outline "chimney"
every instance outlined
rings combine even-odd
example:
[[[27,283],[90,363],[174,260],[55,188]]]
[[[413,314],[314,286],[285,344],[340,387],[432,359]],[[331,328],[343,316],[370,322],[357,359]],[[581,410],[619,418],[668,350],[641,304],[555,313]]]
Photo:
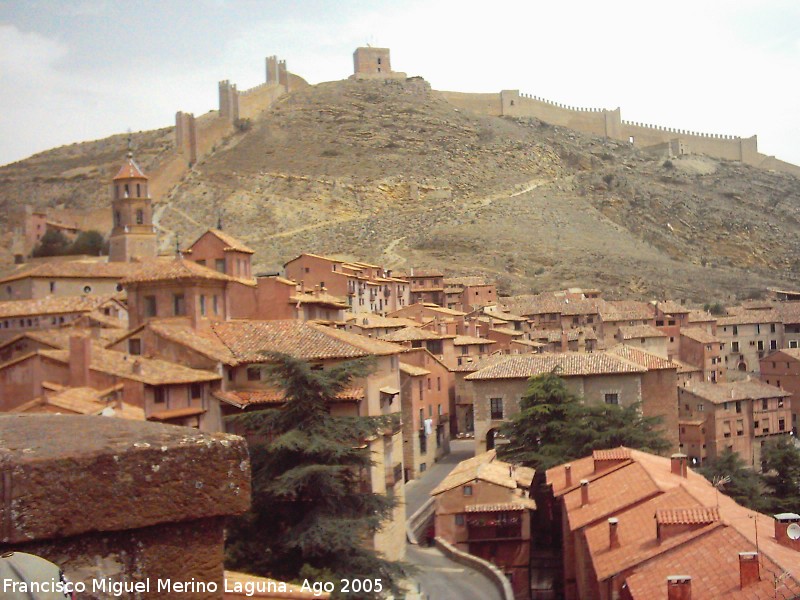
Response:
[[[744,589],[749,586],[760,581],[759,564],[759,559],[758,552],[740,552],[739,555],[740,577],[740,588]]]
[[[668,600],[691,600],[691,576],[685,575],[673,575],[667,577],[667,596]]]
[[[781,545],[800,552],[800,515],[793,513],[782,513],[774,515],[775,531],[775,539]]]
[[[680,453],[676,453],[671,455],[671,471],[672,473],[686,478],[688,474],[687,467],[688,469],[688,459],[687,455]]]
[[[580,480],[581,500],[581,505],[582,507],[589,504],[589,481],[585,479]]]
[[[70,386],[75,387],[83,387],[88,386],[91,357],[91,338],[82,336],[71,336],[69,342],[69,376]]]
[[[561,334],[561,352],[567,352],[568,350],[568,336],[566,331],[562,329]]]
[[[609,548],[612,549],[619,548],[620,546],[618,528],[618,518],[608,518],[609,530]]]
[[[571,464],[566,464],[565,466],[564,464],[565,474],[565,487],[568,488],[572,486],[572,481]]]

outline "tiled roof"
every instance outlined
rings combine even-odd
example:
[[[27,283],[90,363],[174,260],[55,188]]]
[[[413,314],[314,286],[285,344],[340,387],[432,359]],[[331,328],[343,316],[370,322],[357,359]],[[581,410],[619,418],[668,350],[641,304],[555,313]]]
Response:
[[[452,368],[452,372],[462,372],[471,373],[477,371],[506,359],[508,355],[497,354],[493,354],[478,359],[467,357],[463,357],[462,364],[456,366]]]
[[[120,280],[134,273],[141,267],[141,263],[129,262],[103,262],[95,260],[81,260],[77,261],[57,261],[45,263],[28,268],[26,267],[11,274],[0,280],[0,284],[27,278],[45,278],[52,279],[77,278],[89,280],[96,279],[105,279]]]
[[[442,277],[445,275],[441,271],[434,269],[418,269],[414,268],[412,276],[411,271],[396,272],[396,276],[408,279],[413,278],[427,278]]]
[[[116,175],[113,180],[127,179],[132,178],[139,178],[148,179],[141,169],[131,156],[129,156]]]
[[[434,496],[474,480],[486,481],[495,485],[513,490],[517,489],[518,485],[517,479],[510,474],[511,464],[493,459],[489,462],[473,462],[463,468],[452,470],[430,494]]]
[[[116,351],[106,350],[94,343],[91,350],[90,369],[122,378],[142,382],[149,385],[157,385],[189,383],[219,380],[221,375],[208,371],[188,368],[178,364],[157,359],[151,359],[139,356],[135,357]],[[41,350],[40,354],[58,362],[69,363],[69,350]],[[135,372],[137,362],[139,371]]]
[[[205,413],[206,409],[199,407],[193,407],[189,406],[180,408],[168,409],[151,413],[148,420],[167,421],[173,419],[190,417],[191,416],[197,416]]]
[[[627,460],[631,458],[631,454],[629,449],[624,447],[616,447],[618,448],[608,449],[594,450],[592,454],[593,460]]]
[[[47,397],[41,397],[16,407],[8,412],[25,413],[60,413],[64,411],[75,414],[92,415],[108,414],[108,416],[133,420],[145,420],[145,414],[143,409],[128,403],[108,403],[109,390],[98,390],[87,387],[79,387],[75,388],[65,388],[61,391],[48,393]]]
[[[655,327],[650,325],[636,325],[634,326],[620,326],[619,330],[623,339],[626,340],[638,338],[658,338],[667,337],[667,335]]]
[[[685,373],[691,373],[703,371],[700,367],[681,361],[677,359],[673,358],[672,361],[678,368],[676,372],[680,374]]]
[[[521,322],[529,320],[526,318],[504,310],[499,309],[496,305],[491,305],[483,308],[482,317],[489,317],[504,321],[519,321]]]
[[[28,316],[50,315],[80,313],[88,313],[111,298],[110,296],[47,296],[39,299],[6,301],[0,303],[0,318],[8,318]]]
[[[497,341],[484,338],[461,335],[455,337],[454,342],[454,346],[459,346],[481,344],[495,344]]]
[[[429,370],[413,365],[408,364],[404,362],[400,361],[399,366],[400,372],[410,376],[422,376],[427,375],[431,373]]]
[[[737,314],[718,318],[717,323],[718,326],[743,325],[750,324],[758,324],[777,323],[781,322],[781,317],[776,311],[768,310],[748,310]]]
[[[748,381],[726,382],[715,383],[702,381],[688,381],[683,389],[697,396],[716,404],[739,400],[755,400],[769,398],[786,397],[792,394],[776,387],[756,380]]]
[[[620,358],[610,353],[603,352],[587,353],[565,352],[563,353],[553,353],[510,355],[497,363],[465,377],[466,380],[482,380],[520,378],[527,378],[537,375],[554,372],[563,377],[627,373],[644,373],[647,369]]]
[[[223,343],[213,330],[204,328],[195,328],[185,319],[159,319],[150,321],[142,327],[151,329],[155,334],[168,340],[173,341],[192,349],[209,358],[230,365],[236,365],[240,362],[228,346]]]
[[[227,275],[199,264],[194,261],[181,258],[169,258],[147,261],[138,265],[138,269],[122,280],[122,284],[163,281],[202,280],[231,281],[234,279]]]
[[[634,600],[667,599],[667,577],[679,574],[690,576],[692,598],[724,598],[734,600],[772,600],[776,598],[793,598],[800,595],[800,588],[796,568],[783,574],[787,567],[778,564],[768,555],[762,552],[760,558],[760,580],[752,583],[742,590],[740,582],[739,552],[756,551],[756,546],[733,527],[713,527],[706,535],[699,536],[667,553],[662,554],[637,568],[626,580],[628,591]]]
[[[447,338],[453,338],[456,336],[440,334],[418,327],[409,326],[404,328],[393,331],[378,338],[383,341],[392,342],[418,341],[429,340],[439,340]]]
[[[226,391],[218,390],[212,393],[215,397],[239,408],[244,408],[252,405],[275,404],[282,404],[285,400],[285,391],[277,388],[266,388],[268,389],[248,390],[230,390]],[[364,389],[359,387],[353,387],[343,390],[337,397],[338,400],[347,401],[352,401],[364,399]]]
[[[529,338],[537,340],[545,340],[549,343],[557,343],[561,341],[563,332],[567,333],[567,341],[578,341],[582,332],[585,340],[597,340],[596,332],[590,328],[578,328],[565,330],[557,329],[547,330],[549,329],[531,329]]]
[[[800,301],[787,301],[783,302],[779,302],[775,304],[775,311],[780,315],[781,319],[784,324],[795,324],[800,323]]]
[[[220,339],[240,362],[262,362],[266,360],[263,353],[270,352],[282,352],[306,360],[316,360],[338,358],[355,358],[373,355],[388,355],[401,353],[405,349],[398,345],[319,325],[314,323],[291,320],[260,321],[250,320],[235,320],[224,322],[215,322],[210,325],[212,329]]]
[[[358,327],[362,329],[385,328],[419,327],[419,323],[411,319],[396,317],[386,317],[375,314],[359,315],[347,319],[347,323]]]
[[[339,298],[326,293],[315,293],[307,292],[291,296],[289,300],[291,304],[310,304],[323,305],[339,309],[345,309],[349,306],[346,302]]]
[[[656,510],[655,517],[657,523],[665,525],[680,525],[709,524],[720,520],[719,510],[715,507],[710,507],[699,506],[691,508],[668,508]]]
[[[643,367],[649,370],[676,369],[677,373],[678,366],[675,362],[647,351],[622,344],[620,344],[606,351]]]
[[[24,338],[30,339],[55,349],[65,349],[69,347],[69,338],[76,335],[90,336],[95,333],[99,342],[104,343],[110,342],[120,337],[120,330],[116,329],[96,329],[92,330],[85,328],[68,326],[51,329],[25,332],[0,344],[0,349],[12,343]]]
[[[688,320],[689,323],[711,322],[716,321],[716,318],[707,311],[693,310],[689,312]]]
[[[666,301],[658,301],[656,304],[657,307],[662,313],[667,314],[675,315],[680,314],[688,314],[692,310],[678,303],[673,301],[668,300]]]
[[[623,300],[619,301],[605,301],[600,308],[600,314],[603,321],[644,320],[650,320],[654,318],[654,311],[653,306],[645,302],[630,300]]]
[[[223,251],[234,251],[251,254],[254,254],[254,251],[237,239],[225,232],[218,229],[209,229],[208,232],[220,239],[227,246],[223,248]]]
[[[720,343],[720,340],[715,336],[707,332],[706,330],[698,328],[682,328],[680,331],[680,335],[704,344],[715,343]]]

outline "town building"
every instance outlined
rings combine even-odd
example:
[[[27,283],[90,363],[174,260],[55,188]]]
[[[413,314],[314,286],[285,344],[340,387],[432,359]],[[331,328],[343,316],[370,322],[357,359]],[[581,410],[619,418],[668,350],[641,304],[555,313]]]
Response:
[[[74,323],[84,316],[95,314],[107,319],[118,327],[127,327],[127,310],[124,304],[113,296],[87,295],[85,296],[48,296],[41,299],[0,302],[0,340],[7,340],[25,332],[58,328]]]
[[[633,347],[667,358],[669,353],[667,341],[669,336],[661,330],[651,325],[638,325],[634,326],[621,326],[614,337],[617,342]]]
[[[199,264],[236,278],[251,279],[252,275],[251,259],[254,251],[237,239],[220,229],[209,229],[203,234],[187,249],[183,251],[184,255]]]
[[[745,463],[757,470],[761,470],[761,451],[768,441],[777,437],[790,435],[792,419],[790,393],[774,386],[755,380],[713,383],[705,381],[690,382],[678,389],[680,438],[682,452],[688,455],[693,465],[703,464],[705,460],[717,458],[727,449],[736,452]]]
[[[52,296],[112,295],[122,290],[120,281],[134,272],[141,266],[137,263],[107,263],[100,258],[65,261],[53,261],[32,266],[24,265],[17,270],[0,279],[0,301],[40,299]]]
[[[424,270],[411,268],[408,272],[399,272],[397,276],[409,281],[410,285],[410,304],[425,303],[435,304],[440,307],[446,307],[444,275],[441,271],[429,269]]]
[[[556,548],[555,565],[539,573],[534,565],[532,578],[552,580],[551,598],[611,600],[617,598],[632,600],[706,598],[791,598],[800,594],[800,576],[796,571],[800,546],[786,537],[787,526],[800,515],[761,515],[736,504],[704,478],[688,468],[686,456],[680,453],[667,458],[625,448],[598,450],[591,455],[550,469],[545,473],[546,488],[534,497],[537,504],[534,542],[541,539]]]
[[[438,460],[450,452],[449,445],[451,425],[450,392],[452,385],[452,375],[447,366],[427,350],[419,348],[407,351],[400,356],[400,393],[403,418],[403,451],[406,481],[417,478]]]
[[[691,327],[680,330],[679,360],[702,369],[703,381],[717,382],[725,380],[725,371],[722,359],[722,353],[725,345],[719,338],[705,330],[695,327]]]
[[[112,181],[112,203],[113,227],[109,240],[109,262],[129,262],[135,260],[143,260],[154,259],[158,254],[156,229],[153,224],[152,200],[149,193],[149,179],[135,162],[130,151],[126,161]]]
[[[778,350],[769,354],[760,360],[760,379],[767,384],[780,388],[792,394],[792,414],[791,427],[796,436],[798,429],[798,417],[800,413],[800,349],[796,348]]]
[[[486,282],[485,278],[473,276],[463,277],[446,277],[442,280],[445,288],[445,301],[443,307],[466,312],[471,312],[486,306],[496,305],[497,295],[496,284]]]
[[[611,404],[625,406],[641,402],[643,414],[654,417],[665,411],[675,411],[674,403],[670,408],[661,394],[652,398],[644,396],[642,378],[649,368],[610,352],[580,353],[566,352],[535,354],[508,355],[489,365],[464,377],[465,382],[473,386],[472,395],[474,410],[476,452],[492,449],[497,429],[506,421],[519,412],[521,398],[525,395],[530,377],[555,372],[564,379],[568,389],[589,404]],[[652,355],[654,360],[666,360]]]
[[[757,377],[759,373],[759,361],[771,352],[783,347],[783,324],[778,312],[767,310],[745,310],[732,315],[718,318],[717,323],[716,335],[724,344],[722,354],[724,366],[730,371],[738,371]]]
[[[530,599],[531,515],[537,504],[529,496],[534,474],[533,469],[513,465],[498,460],[493,450],[478,455],[459,464],[431,493],[435,501],[435,535],[459,549],[493,563],[509,578],[516,600]]]

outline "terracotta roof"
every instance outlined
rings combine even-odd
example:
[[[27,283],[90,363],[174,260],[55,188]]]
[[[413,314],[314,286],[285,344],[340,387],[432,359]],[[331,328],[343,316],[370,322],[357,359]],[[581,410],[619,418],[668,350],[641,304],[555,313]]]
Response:
[[[466,356],[462,358],[462,364],[456,366],[451,369],[454,372],[461,372],[470,373],[478,371],[506,359],[508,355],[497,354],[493,354],[478,359]]]
[[[396,317],[386,317],[375,314],[359,315],[347,319],[347,323],[358,327],[362,329],[386,328],[419,327],[419,323],[411,319]]]
[[[285,391],[277,388],[267,388],[255,390],[230,390],[224,391],[220,390],[214,391],[212,395],[220,400],[224,401],[240,408],[245,408],[252,405],[273,404],[282,404],[286,401]],[[344,390],[337,395],[337,399],[343,401],[356,401],[364,399],[364,389],[360,387],[352,387]]]
[[[296,294],[290,297],[289,302],[295,304],[310,304],[323,305],[339,309],[347,309],[349,306],[346,302],[339,298],[326,293],[319,293],[307,292],[305,293]]]
[[[784,324],[795,324],[800,323],[800,301],[786,301],[776,303],[774,307],[776,312],[780,315],[781,319]]]
[[[429,493],[434,496],[449,490],[476,480],[485,481],[512,490],[516,490],[518,486],[517,480],[509,474],[510,464],[495,460],[484,462],[472,463],[466,468],[454,470],[435,488]]]
[[[509,327],[495,327],[489,330],[489,331],[517,338],[526,335],[523,331],[516,330]],[[529,340],[517,340],[520,341],[542,345],[537,342],[532,342]]]
[[[503,360],[465,377],[466,380],[482,380],[520,378],[526,378],[555,371],[561,377],[599,375],[625,373],[644,373],[647,369],[620,358],[610,353],[603,352],[587,353],[565,352],[557,353],[527,354],[506,356]]]
[[[228,365],[236,365],[241,363],[228,346],[223,343],[213,330],[204,328],[193,328],[187,319],[160,319],[151,320],[136,331],[146,328],[150,329],[157,335],[165,339],[179,343],[213,360],[219,361]]]
[[[687,321],[690,323],[700,323],[715,322],[717,318],[706,311],[692,310],[689,314]]]
[[[667,577],[680,573],[691,577],[692,598],[723,598],[735,600],[772,600],[776,598],[793,598],[800,594],[800,588],[796,567],[783,576],[786,566],[778,564],[762,552],[759,558],[761,578],[741,590],[740,581],[739,552],[756,551],[756,546],[733,527],[722,526],[713,528],[704,535],[699,536],[667,553],[663,554],[640,566],[626,580],[628,591],[635,600],[667,599]]]
[[[54,349],[66,349],[69,345],[69,338],[76,335],[91,336],[93,333],[98,335],[98,341],[102,343],[107,343],[120,337],[120,330],[96,329],[92,330],[87,328],[68,326],[64,327],[34,331],[27,331],[15,337],[0,343],[0,348],[5,347],[14,342],[27,338],[48,346]]]
[[[221,375],[208,371],[188,368],[178,364],[157,359],[130,356],[121,352],[106,350],[96,344],[92,344],[90,370],[105,373],[126,379],[142,382],[149,385],[160,385],[201,382],[219,380]],[[40,350],[40,354],[58,362],[69,363],[69,350]],[[139,366],[139,372],[134,372],[137,362]]]
[[[520,316],[504,310],[499,309],[496,305],[492,305],[484,307],[481,317],[489,317],[505,321],[527,321],[527,318]]]
[[[655,510],[655,518],[657,523],[665,525],[680,525],[709,524],[720,520],[719,510],[715,507],[710,507],[699,506],[691,508],[668,508]]]
[[[98,296],[89,295],[85,296],[47,296],[39,299],[25,300],[19,300],[0,302],[0,318],[9,318],[26,316],[49,315],[80,313],[86,313],[90,312],[111,298],[110,296]]]
[[[601,460],[627,460],[631,458],[631,454],[629,449],[624,447],[616,447],[618,448],[609,449],[593,450],[592,457],[594,461]]]
[[[400,361],[399,366],[400,372],[410,376],[422,376],[427,375],[431,373],[429,370],[413,365],[408,364],[404,362]]]
[[[410,278],[425,278],[442,277],[445,275],[441,271],[434,269],[418,269],[414,268],[412,276],[411,271],[404,271],[396,273],[397,277]]]
[[[777,323],[781,322],[781,317],[776,311],[768,310],[747,310],[738,314],[717,318],[717,326],[745,325],[748,324],[758,324]]]
[[[624,359],[632,362],[649,370],[676,369],[676,373],[678,369],[676,362],[647,351],[622,344],[619,344],[606,351],[609,353],[614,354]]]
[[[675,315],[680,314],[690,314],[692,310],[676,302],[669,300],[665,301],[659,301],[654,304],[662,313],[667,314]]]
[[[680,331],[680,335],[704,344],[715,343],[721,343],[721,340],[715,336],[707,332],[706,330],[698,328],[682,328]]]
[[[327,327],[313,323],[290,320],[261,321],[249,320],[235,320],[224,322],[215,322],[211,324],[211,329],[230,350],[239,362],[265,362],[264,352],[281,352],[306,360],[316,360],[334,358],[355,358],[372,355],[388,355],[402,353],[405,349],[398,345]]]
[[[251,254],[255,254],[255,251],[251,249],[240,241],[222,230],[212,228],[207,231],[222,241],[226,245],[223,249],[224,252],[234,251]]]
[[[113,416],[119,418],[134,420],[145,420],[145,414],[142,408],[124,402],[120,403],[108,401],[111,393],[122,388],[121,384],[107,390],[99,390],[87,387],[65,388],[59,391],[48,393],[46,397],[41,397],[16,407],[8,412],[23,413],[55,413],[59,414],[65,411],[75,414]]]
[[[561,341],[562,337],[562,332],[566,332],[567,336],[567,341],[578,341],[582,332],[585,340],[597,340],[596,332],[590,328],[579,328],[575,329],[566,329],[568,330],[554,329],[550,330],[546,329],[531,329],[529,333],[531,339],[538,340],[545,340],[549,343],[557,343]]]
[[[181,258],[167,258],[154,260],[139,264],[137,269],[123,279],[121,283],[126,284],[169,280],[173,281],[190,280],[206,280],[229,281],[234,280],[227,275],[199,264],[194,261]]]
[[[619,301],[605,301],[600,308],[600,315],[603,321],[621,321],[652,320],[654,317],[654,311],[653,306],[645,302],[630,300],[623,300]]]
[[[673,358],[672,361],[678,368],[676,373],[691,373],[703,371],[700,367],[681,361],[677,359]]]
[[[755,400],[769,398],[786,397],[792,394],[776,387],[756,380],[748,381],[726,382],[715,383],[702,381],[688,381],[683,389],[697,396],[716,404],[739,400]]]
[[[481,344],[495,344],[497,341],[484,338],[461,335],[455,337],[454,342],[454,346],[459,346]]]
[[[388,342],[422,341],[425,340],[439,340],[449,338],[455,338],[455,336],[436,333],[435,332],[417,327],[410,326],[393,331],[385,335],[379,337],[379,339]]]
[[[136,178],[145,179],[149,179],[130,155],[128,157],[116,175],[113,179],[114,181],[124,179]]]
[[[103,262],[95,260],[82,260],[78,261],[69,261],[49,262],[31,267],[25,267],[1,279],[0,284],[27,278],[45,278],[52,279],[77,278],[89,280],[96,279],[107,279],[120,280],[128,276],[140,268],[140,263],[128,262]]]
[[[637,325],[633,326],[620,326],[619,330],[623,339],[626,340],[638,338],[660,338],[667,337],[667,335],[652,325]]]

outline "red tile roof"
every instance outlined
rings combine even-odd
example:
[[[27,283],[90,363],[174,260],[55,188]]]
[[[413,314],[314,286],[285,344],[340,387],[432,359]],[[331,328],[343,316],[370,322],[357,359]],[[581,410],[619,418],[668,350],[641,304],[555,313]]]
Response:
[[[116,175],[113,179],[114,181],[124,179],[136,178],[141,179],[148,179],[141,169],[131,156],[129,156]]]
[[[0,318],[5,318],[82,313],[88,313],[112,298],[109,296],[95,296],[48,296],[38,299],[0,302]]]
[[[707,332],[706,330],[698,328],[682,328],[680,331],[680,335],[701,343],[707,344],[712,343],[721,343],[721,340],[715,336]]]
[[[518,378],[526,378],[555,371],[561,377],[630,373],[645,373],[647,369],[609,353],[600,352],[590,353],[564,352],[565,353],[511,355],[498,362],[479,371],[466,376],[465,380],[484,380]]]
[[[665,525],[680,525],[707,524],[715,522],[720,520],[719,510],[715,507],[708,507],[698,506],[693,508],[672,508],[656,510],[655,517],[657,523]]]
[[[214,397],[240,408],[245,408],[252,405],[275,404],[281,404],[285,402],[286,396],[284,390],[273,388],[268,389],[250,390],[234,390],[224,391],[220,390],[213,392]],[[364,399],[364,388],[353,387],[343,390],[336,398],[342,401],[355,401]]]
[[[599,450],[594,450],[591,457],[595,460],[626,460],[631,458],[631,454],[629,449],[624,447],[618,447],[618,448]]]
[[[222,250],[226,252],[231,251],[235,251],[254,255],[255,251],[254,251],[239,240],[225,232],[221,230],[212,228],[208,230],[208,232],[218,238],[226,245]]]
[[[606,351],[626,360],[630,361],[649,370],[679,369],[679,365],[675,362],[647,351],[622,344],[620,344]]]
[[[149,261],[139,264],[137,269],[122,280],[122,284],[163,281],[167,280],[176,281],[203,280],[234,281],[227,275],[199,264],[194,261],[181,258],[169,258]]]
[[[774,398],[791,396],[791,393],[757,380],[715,383],[700,381],[687,381],[683,389],[697,396],[716,404],[739,400]]]
[[[450,338],[454,338],[457,336],[451,335],[441,334],[418,327],[409,326],[393,331],[382,336],[378,339],[389,342],[419,341],[430,340],[438,340]]]
[[[89,280],[96,279],[105,279],[120,280],[132,274],[140,268],[140,263],[130,262],[114,262],[110,263],[93,260],[81,260],[77,261],[68,261],[50,262],[30,267],[25,267],[1,279],[0,284],[28,278],[43,279],[41,278],[54,279],[77,278]]]
[[[620,326],[619,329],[622,339],[627,340],[638,338],[660,338],[667,337],[667,335],[655,327],[650,325],[635,325],[633,326]]]

